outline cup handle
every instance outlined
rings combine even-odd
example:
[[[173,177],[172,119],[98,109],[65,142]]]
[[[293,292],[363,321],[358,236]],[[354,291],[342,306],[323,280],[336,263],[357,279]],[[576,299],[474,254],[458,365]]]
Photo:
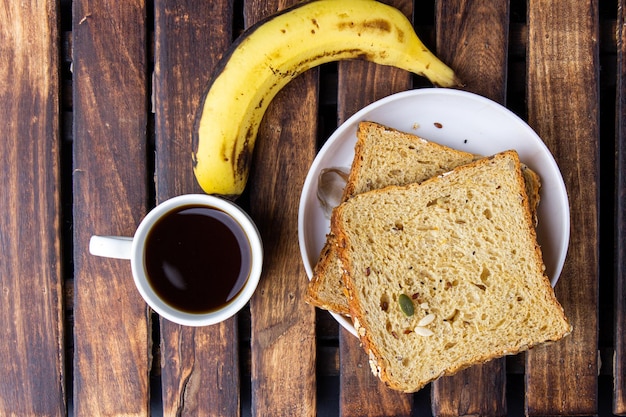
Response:
[[[110,236],[94,236],[91,237],[89,244],[89,250],[92,255],[104,257],[129,260],[131,257],[131,251],[133,238],[128,237]]]

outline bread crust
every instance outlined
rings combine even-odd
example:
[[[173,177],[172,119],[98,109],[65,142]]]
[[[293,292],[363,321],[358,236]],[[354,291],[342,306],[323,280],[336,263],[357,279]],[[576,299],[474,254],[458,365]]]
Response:
[[[312,278],[305,293],[305,302],[311,305],[342,315],[349,316],[350,312],[347,302],[347,289],[344,284],[339,287],[332,286],[330,290],[342,291],[341,297],[334,294],[324,294],[329,288],[327,280],[336,273],[337,269],[342,269],[341,262],[337,254],[335,236],[328,233],[326,242],[320,254],[319,259],[314,268]]]

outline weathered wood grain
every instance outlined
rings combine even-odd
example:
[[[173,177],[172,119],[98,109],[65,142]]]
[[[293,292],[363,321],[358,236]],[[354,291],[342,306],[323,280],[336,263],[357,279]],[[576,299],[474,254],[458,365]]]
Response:
[[[192,135],[196,114],[201,104],[201,99],[217,62],[232,41],[233,6],[230,0],[208,2],[157,0],[155,4],[155,68],[153,101],[155,112],[155,168],[156,200],[160,202],[180,194],[202,192],[194,177],[191,163]],[[199,328],[180,326],[160,318],[161,340],[162,393],[164,414],[182,416],[215,415],[237,416],[240,412],[240,388],[238,356],[237,319],[233,318],[217,325]]]
[[[340,416],[345,417],[374,416],[381,417],[387,416],[402,417],[408,417],[412,415],[413,399],[412,395],[391,390],[372,373],[368,356],[360,344],[358,338],[341,328],[340,335],[340,368]]]
[[[299,251],[297,226],[298,208],[301,189],[316,150],[318,98],[318,70],[312,70],[292,81],[271,103],[258,134],[249,187],[249,201],[250,213],[259,226],[265,249],[264,273],[250,304],[251,315],[252,383],[252,415],[266,416],[315,416],[317,411],[316,394],[316,369],[315,310],[303,301],[307,282]],[[245,27],[249,26],[268,15],[295,3],[291,1],[264,1],[252,0],[244,2]]]
[[[64,358],[63,301],[61,260],[60,201],[61,197],[59,155],[60,149],[59,100],[59,53],[58,4],[53,1],[34,1],[25,3],[5,2],[0,8],[0,119],[3,125],[0,147],[0,169],[3,177],[0,183],[0,326],[2,330],[0,347],[0,415],[13,416],[63,416],[66,411]]]
[[[471,367],[452,376],[442,378],[434,382],[431,389],[433,416],[507,416],[507,407],[505,394],[506,378],[506,360],[501,358],[493,360],[484,364]]]
[[[131,234],[152,203],[151,158],[155,157],[157,201],[185,192],[199,191],[188,165],[188,135],[196,105],[212,66],[231,36],[232,10],[240,1],[203,2],[159,0],[155,3],[155,46],[150,43],[145,3],[74,0],[74,30],[67,33],[67,60],[59,65],[58,13],[71,2],[39,2],[4,2],[0,9],[0,118],[4,126],[0,149],[0,167],[4,175],[0,187],[0,288],[0,324],[4,332],[0,346],[0,415],[65,415],[69,395],[73,395],[75,415],[149,415],[150,313],[133,287],[128,262],[94,258],[87,254],[87,240],[92,233]],[[511,30],[509,54],[515,55],[508,72],[521,81],[528,51],[529,117],[554,153],[566,179],[573,213],[571,251],[557,292],[576,328],[568,341],[531,352],[528,362],[527,404],[528,414],[592,414],[610,395],[600,390],[596,399],[596,307],[598,257],[597,208],[600,186],[595,166],[607,162],[598,155],[597,41],[604,42],[603,91],[617,95],[615,209],[615,339],[602,332],[611,325],[600,326],[601,340],[614,340],[615,358],[605,345],[602,375],[614,374],[613,413],[626,416],[625,360],[626,286],[624,282],[624,165],[625,123],[624,0],[618,0],[618,21],[602,21],[598,38],[597,0],[542,1],[511,0],[512,11],[529,10],[529,24],[515,23]],[[258,295],[257,313],[280,298],[281,316],[257,320],[254,414],[309,414],[315,403],[310,371],[296,376],[301,363],[282,369],[292,356],[293,332],[278,336],[290,294],[296,280],[305,280],[296,250],[287,249],[294,262],[278,259],[295,236],[293,202],[266,203],[265,195],[299,195],[303,172],[278,162],[284,155],[254,170],[250,185],[266,184],[243,202],[258,220],[270,219],[263,227],[273,255],[265,289],[279,281],[282,290]],[[240,392],[250,381],[239,381],[238,354],[225,340],[238,340],[237,328],[230,323],[210,329],[193,329],[162,322],[160,348],[165,415],[238,414]],[[397,1],[402,8],[414,4],[418,28],[431,48],[437,35],[437,53],[462,75],[468,89],[502,102],[500,52],[495,50],[507,28],[492,24],[494,1],[431,1],[425,2]],[[378,387],[355,337],[342,334],[340,367],[334,340],[326,332],[316,371],[325,376],[342,374],[342,397],[354,392],[351,405],[342,399],[342,415],[376,414],[409,415],[413,398]],[[301,145],[307,159],[311,151],[302,135],[317,124],[287,128],[291,123],[267,122],[270,137],[282,135],[280,144],[271,140],[259,142],[258,153],[271,154],[271,147],[298,155]],[[60,217],[71,218],[59,201],[74,195],[74,280],[62,266]],[[447,396],[446,407],[468,415],[478,401],[473,389],[442,381],[433,385],[433,394]],[[73,182],[60,184],[60,129],[72,129],[72,109],[75,125],[66,146],[75,138]],[[155,47],[154,94],[156,153],[147,147],[150,135],[150,48]],[[374,82],[372,98],[383,94],[386,83],[395,84],[405,75],[396,72],[372,77],[368,68],[365,83]],[[250,21],[286,6],[284,1],[250,3]],[[65,81],[66,97],[59,97],[59,69],[68,64],[73,54],[74,85]],[[367,102],[348,100],[337,103],[344,119]],[[297,83],[316,84],[313,72],[289,87],[286,96],[301,94]],[[517,356],[507,372],[518,380],[523,358]],[[309,110],[285,118],[314,120]],[[414,402],[412,415],[429,415],[427,410]],[[442,400],[434,399],[434,414],[444,415]],[[315,349],[306,341],[304,356],[310,362]],[[63,348],[72,353],[76,354],[65,369]],[[279,120],[284,108],[278,105],[270,117]],[[295,173],[286,185],[279,170]],[[341,91],[354,86],[350,77],[343,79]],[[490,30],[484,43],[478,37],[484,25]],[[491,77],[484,77],[487,62],[493,62]],[[297,323],[296,327],[307,332],[316,326]],[[526,87],[515,81],[511,91],[523,91]],[[433,10],[437,12],[435,29],[429,20]],[[617,78],[611,60],[617,51]],[[282,375],[262,379],[277,368]],[[271,349],[260,354],[262,343],[270,343]],[[307,92],[301,101],[318,99]],[[300,317],[302,305],[290,310]],[[441,24],[453,29],[449,32],[439,31]],[[453,41],[467,36],[467,45]],[[63,293],[68,315],[63,318]],[[618,48],[611,42],[617,30]],[[309,404],[307,411],[292,405]],[[244,365],[245,379],[252,365]],[[511,393],[515,399],[527,393]],[[69,287],[62,291],[63,277]],[[609,283],[600,290],[613,290]]]
[[[615,143],[616,165],[615,223],[616,227],[615,252],[616,277],[615,286],[615,361],[613,369],[614,379],[613,413],[617,415],[626,415],[626,27],[626,1],[619,0],[618,4],[617,29],[617,64],[618,68],[616,83],[616,132]]]
[[[505,105],[506,90],[509,13],[509,2],[497,0],[452,0],[437,2],[436,17],[436,34],[438,55],[453,68],[464,84],[464,89],[487,97]],[[499,416],[507,416],[507,409],[505,392],[506,374],[505,359],[496,359],[484,364],[466,369],[451,377],[444,377],[433,383],[432,390],[432,404],[433,414],[437,416],[462,416],[466,415]]]
[[[561,170],[569,194],[571,214],[571,235],[568,257],[556,289],[557,298],[561,301],[574,328],[573,333],[564,340],[550,346],[533,349],[527,354],[526,405],[528,415],[552,415],[559,414],[594,415],[598,410],[597,387],[598,363],[598,238],[599,91],[598,4],[595,0],[566,0],[560,1],[530,0],[528,5],[527,90],[529,123],[538,133],[552,152]]]
[[[340,414],[345,417],[368,416],[410,416],[413,402],[412,396],[391,390],[372,374],[367,355],[356,337],[342,329],[340,333]],[[352,61],[345,61],[338,64],[338,95],[337,99],[338,123],[342,123],[358,110],[374,101],[394,93],[410,89],[412,76],[408,72],[389,67],[385,67],[366,62]],[[406,16],[412,16],[413,6],[412,1],[384,1],[403,11]]]
[[[494,0],[453,0],[436,2],[436,52],[441,59],[453,68],[455,72],[461,79],[466,90],[485,96],[504,105],[506,95],[507,63],[509,40],[509,2]]]
[[[79,0],[73,3],[73,37],[74,173],[73,177],[74,239],[74,410],[77,415],[106,415],[149,416],[149,375],[151,355],[150,312],[134,286],[129,262],[95,257],[88,254],[88,242],[91,234],[120,235],[131,236],[147,209],[146,131],[147,125],[147,62],[146,5],[140,0],[118,2]]]

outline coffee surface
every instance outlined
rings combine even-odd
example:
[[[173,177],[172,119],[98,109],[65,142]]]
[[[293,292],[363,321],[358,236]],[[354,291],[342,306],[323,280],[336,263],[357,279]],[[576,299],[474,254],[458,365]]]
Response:
[[[147,237],[144,258],[149,283],[157,294],[169,305],[179,310],[194,314],[211,312],[228,303],[240,292],[248,277],[251,263],[251,255],[248,240],[238,223],[227,214],[219,210],[201,206],[184,206],[166,214],[153,227]]]

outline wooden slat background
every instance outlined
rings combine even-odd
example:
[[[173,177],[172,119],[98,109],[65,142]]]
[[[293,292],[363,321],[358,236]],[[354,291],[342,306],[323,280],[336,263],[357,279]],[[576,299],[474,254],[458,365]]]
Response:
[[[61,243],[60,153],[61,147],[59,112],[60,105],[59,32],[56,22],[59,15],[57,4],[52,0],[26,3],[5,2],[0,9],[0,117],[3,126],[0,141],[0,294],[0,358],[0,415],[35,416],[39,415],[60,416],[65,413],[66,399],[63,329]]]
[[[544,0],[531,0],[528,5],[529,17],[527,56],[528,80],[527,84],[528,120],[552,152],[561,170],[569,193],[572,230],[568,255],[561,277],[555,290],[574,328],[572,334],[561,343],[531,350],[527,355],[526,402],[527,413],[531,415],[554,415],[561,414],[592,415],[597,411],[598,367],[598,287],[599,273],[598,228],[599,142],[598,13],[596,1],[566,0],[555,2]]]
[[[192,329],[174,325],[152,314],[135,291],[128,262],[95,258],[87,254],[87,241],[93,233],[131,235],[144,214],[155,204],[179,193],[200,192],[190,169],[190,133],[203,90],[219,57],[243,28],[294,2],[290,0],[142,1],[78,0],[5,2],[0,7],[0,79],[0,118],[4,123],[0,152],[0,254],[0,322],[4,331],[0,347],[0,360],[0,415],[243,415],[397,416],[460,415],[626,415],[624,240],[625,13],[623,0],[496,0],[438,1],[387,0],[413,19],[421,38],[463,77],[466,89],[505,103],[539,132],[559,163],[570,195],[572,230],[569,255],[556,291],[574,325],[574,333],[564,342],[494,362],[439,381],[413,396],[391,392],[373,378],[357,341],[327,315],[300,302],[306,281],[297,245],[297,206],[302,182],[319,146],[339,123],[367,103],[398,90],[430,86],[423,78],[361,62],[330,64],[309,72],[280,93],[263,123],[248,192],[238,201],[259,222],[267,251],[266,271],[255,297],[239,317],[212,328]]]
[[[146,4],[140,0],[117,3],[104,0],[85,0],[73,2],[73,146],[74,150],[73,171],[74,319],[73,337],[74,341],[73,378],[74,408],[76,415],[116,415],[149,416],[149,376],[151,354],[150,313],[134,286],[128,262],[90,256],[87,250],[90,236],[94,234],[107,234],[131,236],[147,210],[148,197],[146,191],[148,176],[146,159],[147,123],[148,72],[146,13]],[[67,330],[68,337],[72,337],[72,330]]]
[[[613,372],[615,376],[613,407],[613,412],[618,415],[626,415],[626,26],[626,4],[625,0],[619,0],[618,4],[617,29],[617,68],[616,131],[615,149],[616,161],[615,229],[617,234],[614,241],[616,248],[615,301],[615,351]]]

